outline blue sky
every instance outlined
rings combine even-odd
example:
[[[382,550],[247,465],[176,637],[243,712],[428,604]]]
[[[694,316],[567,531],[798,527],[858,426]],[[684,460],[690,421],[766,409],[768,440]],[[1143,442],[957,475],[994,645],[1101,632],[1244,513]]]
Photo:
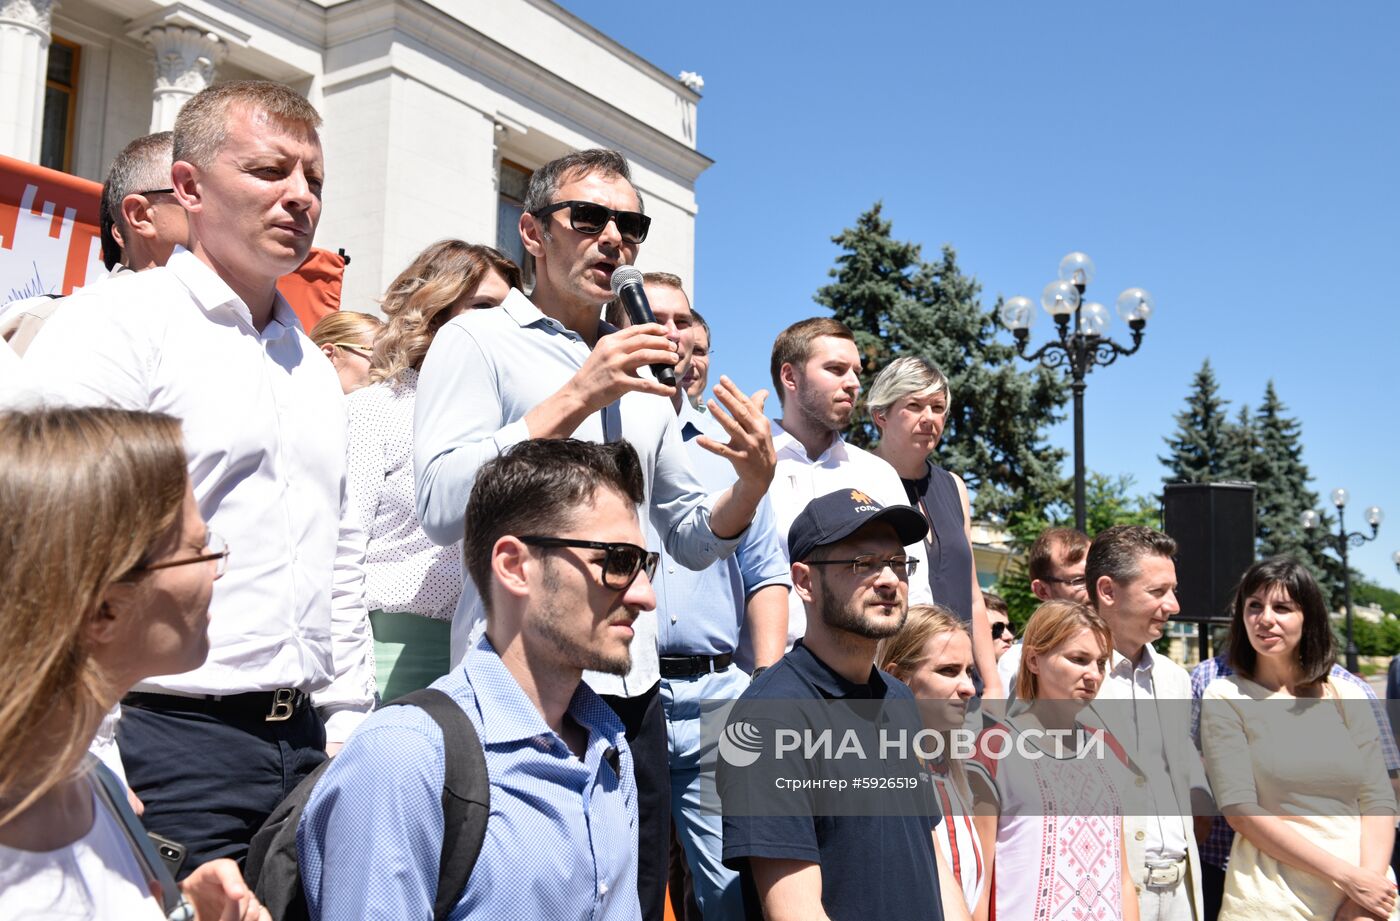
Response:
[[[1089,298],[1111,305],[1121,289],[1142,285],[1158,302],[1141,353],[1091,375],[1087,398],[1087,462],[1091,470],[1133,475],[1141,492],[1155,490],[1164,471],[1157,460],[1196,369],[1209,356],[1232,406],[1257,405],[1269,378],[1304,429],[1304,457],[1320,494],[1344,484],[1353,495],[1348,524],[1360,527],[1363,507],[1378,504],[1391,515],[1378,540],[1353,553],[1353,562],[1372,580],[1400,589],[1391,553],[1400,548],[1400,387],[1400,245],[1400,81],[1393,66],[1400,6],[1382,3],[924,3],[735,2],[623,4],[565,0],[565,7],[670,73],[697,71],[706,80],[698,115],[699,149],[717,161],[698,182],[696,305],[715,326],[716,367],[750,389],[767,386],[768,349],[775,334],[796,319],[826,313],[811,301],[838,252],[829,239],[879,199],[899,238],[921,242],[929,256],[947,242],[984,288],[984,307],[1000,295],[1037,297],[1065,252],[1083,249],[1098,263]],[[1048,337],[1054,324],[1039,310],[1032,342]],[[1068,449],[1072,432],[1067,418],[1050,435]],[[1127,328],[1115,315],[1111,332],[1126,341]]]

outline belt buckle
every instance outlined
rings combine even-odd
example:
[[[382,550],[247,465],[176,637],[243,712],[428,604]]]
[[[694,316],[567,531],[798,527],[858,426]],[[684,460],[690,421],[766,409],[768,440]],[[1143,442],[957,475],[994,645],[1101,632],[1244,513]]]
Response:
[[[286,721],[292,717],[295,711],[296,690],[291,688],[278,688],[273,693],[273,703],[264,721],[271,722]]]
[[[1181,880],[1182,872],[1182,867],[1180,863],[1174,863],[1166,866],[1148,866],[1148,874],[1147,885],[1156,888],[1162,888],[1174,886]]]

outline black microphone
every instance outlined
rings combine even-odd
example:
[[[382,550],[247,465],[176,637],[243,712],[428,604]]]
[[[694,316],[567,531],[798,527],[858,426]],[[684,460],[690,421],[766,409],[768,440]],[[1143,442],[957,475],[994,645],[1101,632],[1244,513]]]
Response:
[[[625,265],[616,268],[612,274],[611,281],[612,290],[623,306],[632,324],[653,323],[657,322],[645,294],[643,284],[643,274],[633,266]],[[675,387],[677,383],[673,366],[668,364],[651,364],[651,369],[657,381],[666,386]]]
[[[614,773],[620,777],[620,755],[617,747],[609,746],[605,751],[603,755],[603,760],[612,768]]]

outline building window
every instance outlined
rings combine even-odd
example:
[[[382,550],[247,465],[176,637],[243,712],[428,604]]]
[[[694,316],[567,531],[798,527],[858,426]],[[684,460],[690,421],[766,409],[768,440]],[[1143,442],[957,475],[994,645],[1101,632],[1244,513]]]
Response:
[[[48,55],[40,160],[42,166],[67,172],[71,171],[80,49],[78,45],[56,37],[51,40]]]
[[[499,192],[496,248],[513,260],[526,273],[526,254],[519,233],[518,227],[532,171],[510,160],[502,159],[498,181]]]

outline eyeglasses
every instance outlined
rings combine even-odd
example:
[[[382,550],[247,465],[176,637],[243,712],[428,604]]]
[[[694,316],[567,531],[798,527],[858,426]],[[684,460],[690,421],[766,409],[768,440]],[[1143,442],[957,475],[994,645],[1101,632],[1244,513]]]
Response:
[[[1082,575],[1069,578],[1046,577],[1040,581],[1076,587],[1082,587],[1087,584],[1087,580],[1085,576]]]
[[[903,557],[894,557],[882,559],[872,555],[868,555],[846,560],[812,560],[806,561],[808,565],[849,565],[852,573],[860,577],[867,577],[874,572],[879,572],[886,568],[891,569],[896,576],[902,578],[912,576],[917,569],[918,559]]]
[[[362,353],[362,357],[371,358],[372,354],[372,346],[355,343],[339,342],[334,342],[330,345],[358,353]]]
[[[1003,622],[996,622],[991,624],[991,635],[994,640],[1003,638],[1003,636],[1010,640],[1014,640],[1015,636],[1014,631],[1009,623]]]
[[[645,570],[649,579],[653,578],[659,559],[659,553],[648,551],[644,548],[633,544],[620,542],[604,542],[531,535],[519,537],[521,541],[529,545],[547,548],[575,548],[601,550],[606,551],[602,563],[603,583],[606,588],[620,591],[628,588],[636,578],[639,572]]]
[[[134,193],[144,196],[148,196],[165,193],[173,194],[176,191],[172,188],[162,188],[160,189],[155,189]]]
[[[206,536],[205,553],[186,558],[159,562],[136,567],[135,571],[150,571],[217,560],[216,577],[222,576],[226,570],[228,557],[231,551],[225,540],[219,535],[212,531],[208,531]]]
[[[569,209],[570,226],[576,231],[588,235],[596,235],[603,231],[609,220],[613,220],[623,241],[632,244],[639,244],[645,241],[652,218],[638,212],[618,211],[593,202],[571,200],[555,203],[530,213],[539,219],[565,208]]]

